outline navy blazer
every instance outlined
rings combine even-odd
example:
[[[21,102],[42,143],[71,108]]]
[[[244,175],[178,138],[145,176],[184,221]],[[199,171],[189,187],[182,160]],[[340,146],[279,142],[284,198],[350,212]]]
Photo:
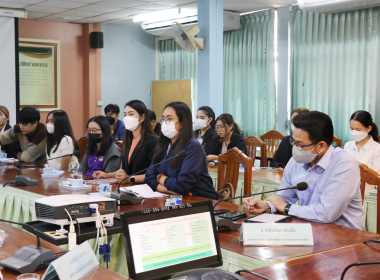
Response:
[[[169,167],[172,161],[165,162],[156,167],[150,169],[146,172],[144,182],[150,186],[155,192],[159,184],[156,179],[158,174],[163,174],[169,177],[168,178],[165,183],[166,188],[170,191],[183,195],[190,193],[197,196],[218,200],[219,198],[218,194],[213,186],[213,182],[208,172],[206,157],[204,150],[200,143],[196,139],[192,137],[186,145],[184,149],[187,153],[187,156],[182,160],[177,168],[171,168]],[[174,149],[172,149],[163,157],[162,161],[174,156]]]
[[[205,151],[206,155],[207,156],[211,154],[215,149],[215,144],[216,138],[219,138],[218,134],[215,132],[214,128],[209,128],[206,132],[201,138],[203,139],[202,145]],[[200,130],[197,130],[192,133],[199,143],[198,139]]]

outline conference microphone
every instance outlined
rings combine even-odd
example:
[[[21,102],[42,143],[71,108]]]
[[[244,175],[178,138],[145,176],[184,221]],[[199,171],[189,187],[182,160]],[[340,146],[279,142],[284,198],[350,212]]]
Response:
[[[31,245],[22,247],[14,253],[10,258],[4,259],[0,261],[0,265],[2,266],[18,272],[19,273],[31,273],[37,270],[45,268],[55,259],[54,251],[41,247],[40,239],[35,228],[27,224],[23,223],[19,223],[11,221],[0,219],[0,221],[19,225],[30,228],[33,231],[37,238],[37,246]]]
[[[7,184],[14,184],[17,186],[33,186],[37,184],[37,180],[35,179],[30,179],[29,177],[21,175],[20,174],[22,168],[31,167],[35,166],[38,164],[42,164],[50,160],[57,159],[69,156],[75,156],[79,158],[80,154],[80,150],[75,150],[72,154],[68,154],[53,158],[48,159],[43,161],[40,161],[24,165],[18,164],[15,166],[19,169],[14,181],[10,181],[3,184],[3,188]]]
[[[184,150],[182,150],[175,156],[160,162],[140,171],[126,177],[120,181],[117,192],[113,192],[111,193],[111,197],[117,200],[117,204],[122,205],[140,204],[144,200],[141,198],[135,197],[125,192],[120,192],[120,187],[123,181],[127,179],[131,178],[136,175],[138,175],[147,170],[157,166],[161,164],[171,160],[177,158],[181,159],[187,156],[187,152]]]
[[[240,198],[250,197],[256,195],[264,194],[274,192],[292,189],[296,189],[300,191],[304,191],[308,188],[308,184],[306,182],[303,182],[299,183],[295,186],[287,188],[268,191],[259,193],[249,194],[247,195],[230,198],[220,200],[214,205],[214,209],[220,202],[227,201]],[[218,226],[218,232],[222,232],[226,231],[237,230],[241,227],[241,223],[237,223],[225,218],[215,217],[217,228]]]

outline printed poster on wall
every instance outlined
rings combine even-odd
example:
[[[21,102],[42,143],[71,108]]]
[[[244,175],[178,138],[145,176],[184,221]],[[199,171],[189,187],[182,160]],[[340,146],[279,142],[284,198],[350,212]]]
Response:
[[[30,106],[45,110],[59,109],[59,41],[47,40],[25,39],[19,39],[19,70],[20,92],[20,107]]]

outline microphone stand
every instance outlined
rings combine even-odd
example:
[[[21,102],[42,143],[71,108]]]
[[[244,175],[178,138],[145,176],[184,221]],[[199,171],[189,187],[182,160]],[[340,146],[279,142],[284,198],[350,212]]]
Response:
[[[117,192],[112,192],[111,194],[111,198],[113,198],[117,200],[117,204],[122,205],[127,205],[138,204],[142,203],[144,199],[143,198],[135,197],[130,193],[126,192],[120,192],[120,187],[123,181],[124,181],[130,178],[133,178],[133,176],[138,175],[143,172],[175,158],[180,158],[179,153],[175,156],[170,158],[156,164],[152,165],[149,167],[124,178],[119,183]]]

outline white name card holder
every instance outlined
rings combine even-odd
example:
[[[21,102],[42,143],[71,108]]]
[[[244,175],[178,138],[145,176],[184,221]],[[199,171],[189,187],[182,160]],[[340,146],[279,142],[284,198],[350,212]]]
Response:
[[[50,264],[42,278],[42,280],[77,280],[81,278],[94,269],[99,266],[99,262],[94,253],[91,247],[87,241],[54,261]]]
[[[279,223],[243,223],[243,245],[246,246],[313,246],[314,244],[312,229],[311,224]]]

